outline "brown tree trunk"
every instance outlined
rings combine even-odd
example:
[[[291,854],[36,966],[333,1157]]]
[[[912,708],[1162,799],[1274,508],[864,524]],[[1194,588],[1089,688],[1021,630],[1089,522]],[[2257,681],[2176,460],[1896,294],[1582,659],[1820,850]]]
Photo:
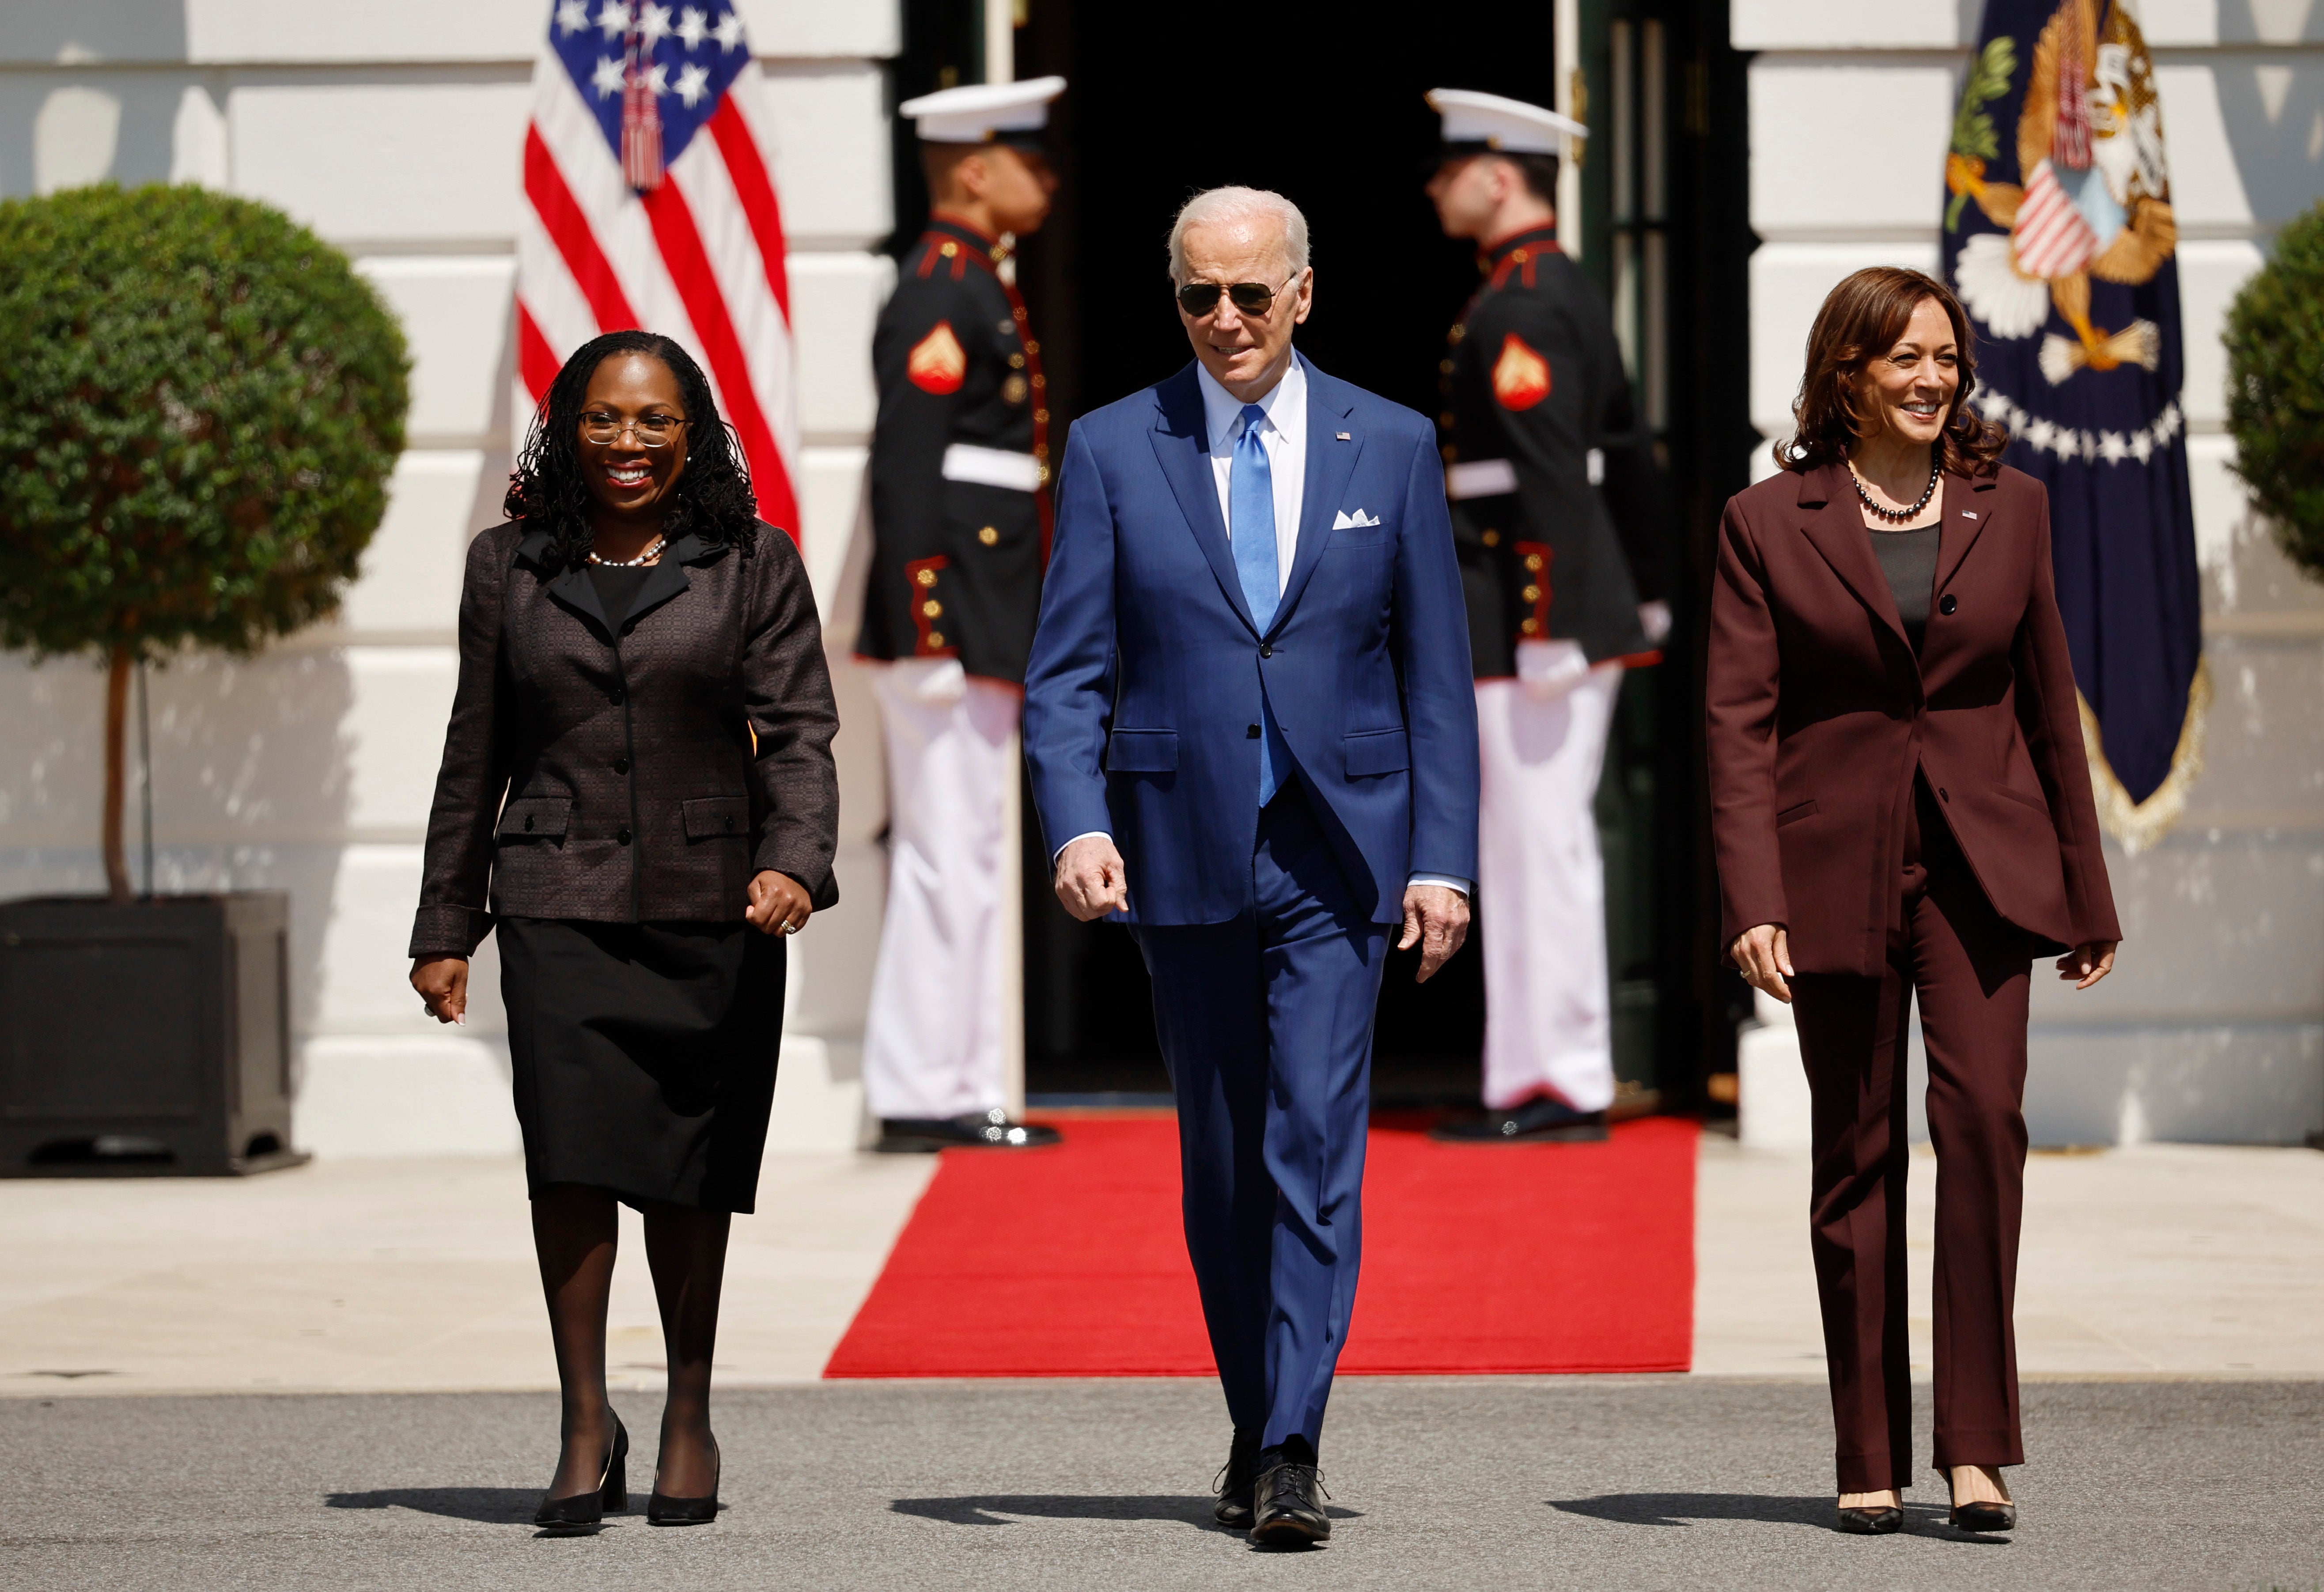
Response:
[[[110,897],[116,902],[128,902],[133,895],[124,842],[125,716],[132,664],[130,651],[117,646],[110,655],[106,706],[105,786],[103,826],[103,852]]]

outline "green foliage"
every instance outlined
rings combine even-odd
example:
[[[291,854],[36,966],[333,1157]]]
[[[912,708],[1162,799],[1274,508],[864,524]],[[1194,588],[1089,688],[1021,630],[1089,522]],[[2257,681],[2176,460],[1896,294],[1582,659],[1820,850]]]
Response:
[[[409,361],[397,322],[343,255],[267,206],[193,187],[106,185],[0,204],[0,643],[47,654],[89,652],[152,657],[188,643],[242,653],[331,614],[384,511],[386,479],[402,446]]]
[[[1998,136],[1990,115],[1983,107],[1990,101],[2006,94],[2015,65],[2014,41],[2007,35],[1997,35],[1987,42],[1965,80],[1951,134],[1950,153],[1978,163],[1996,158],[1999,152]],[[1956,190],[1945,214],[1945,230],[1958,230],[1960,213],[1968,195],[1965,190]]]
[[[2324,203],[2320,203],[2282,231],[2271,259],[2243,288],[2231,309],[2224,338],[2229,360],[2228,424],[2237,446],[2236,467],[2256,505],[2272,522],[2285,554],[2310,575],[2324,579]]]

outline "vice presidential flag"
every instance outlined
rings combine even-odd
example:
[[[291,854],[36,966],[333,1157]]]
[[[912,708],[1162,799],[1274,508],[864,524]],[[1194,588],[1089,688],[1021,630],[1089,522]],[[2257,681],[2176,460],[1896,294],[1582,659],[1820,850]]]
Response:
[[[2157,840],[2177,817],[2200,764],[2209,686],[2201,658],[2200,593],[2184,440],[2181,317],[2173,217],[2160,110],[2149,52],[2125,0],[1987,0],[1979,43],[1958,110],[1945,170],[1943,269],[1979,329],[1978,410],[2013,432],[2006,462],[2044,481],[2050,495],[2057,591],[2068,634],[2101,819],[2132,850]]]
[[[758,116],[762,83],[731,0],[663,5],[652,0],[554,0],[523,158],[526,210],[520,222],[517,319],[519,383],[536,405],[567,356],[600,332],[641,327],[683,344],[708,375],[722,412],[738,437],[763,519],[798,537],[795,386],[783,233],[765,154],[773,147]]]

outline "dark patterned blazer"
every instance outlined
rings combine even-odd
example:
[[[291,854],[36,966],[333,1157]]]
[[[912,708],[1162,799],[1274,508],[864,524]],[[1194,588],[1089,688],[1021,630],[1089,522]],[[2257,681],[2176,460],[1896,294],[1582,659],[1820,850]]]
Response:
[[[761,869],[789,875],[822,910],[835,902],[836,773],[829,747],[838,724],[815,603],[800,556],[787,534],[761,524],[752,551],[682,534],[650,570],[618,636],[610,630],[587,571],[544,565],[549,535],[509,522],[480,533],[470,545],[460,615],[460,674],[428,833],[411,956],[470,956],[497,914],[599,921],[737,921],[745,915],[748,881]]]

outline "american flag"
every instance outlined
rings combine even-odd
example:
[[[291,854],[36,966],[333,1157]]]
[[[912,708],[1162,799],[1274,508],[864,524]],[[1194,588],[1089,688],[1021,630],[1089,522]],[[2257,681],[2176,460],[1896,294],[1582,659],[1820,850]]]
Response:
[[[554,0],[546,47],[536,71],[534,109],[522,158],[526,209],[521,222],[517,309],[518,376],[530,408],[540,401],[565,358],[598,333],[637,327],[660,333],[686,346],[710,376],[723,415],[737,433],[764,520],[798,536],[795,477],[798,446],[789,305],[781,218],[764,153],[772,146],[758,111],[763,84],[729,0],[691,5],[644,0]]]

